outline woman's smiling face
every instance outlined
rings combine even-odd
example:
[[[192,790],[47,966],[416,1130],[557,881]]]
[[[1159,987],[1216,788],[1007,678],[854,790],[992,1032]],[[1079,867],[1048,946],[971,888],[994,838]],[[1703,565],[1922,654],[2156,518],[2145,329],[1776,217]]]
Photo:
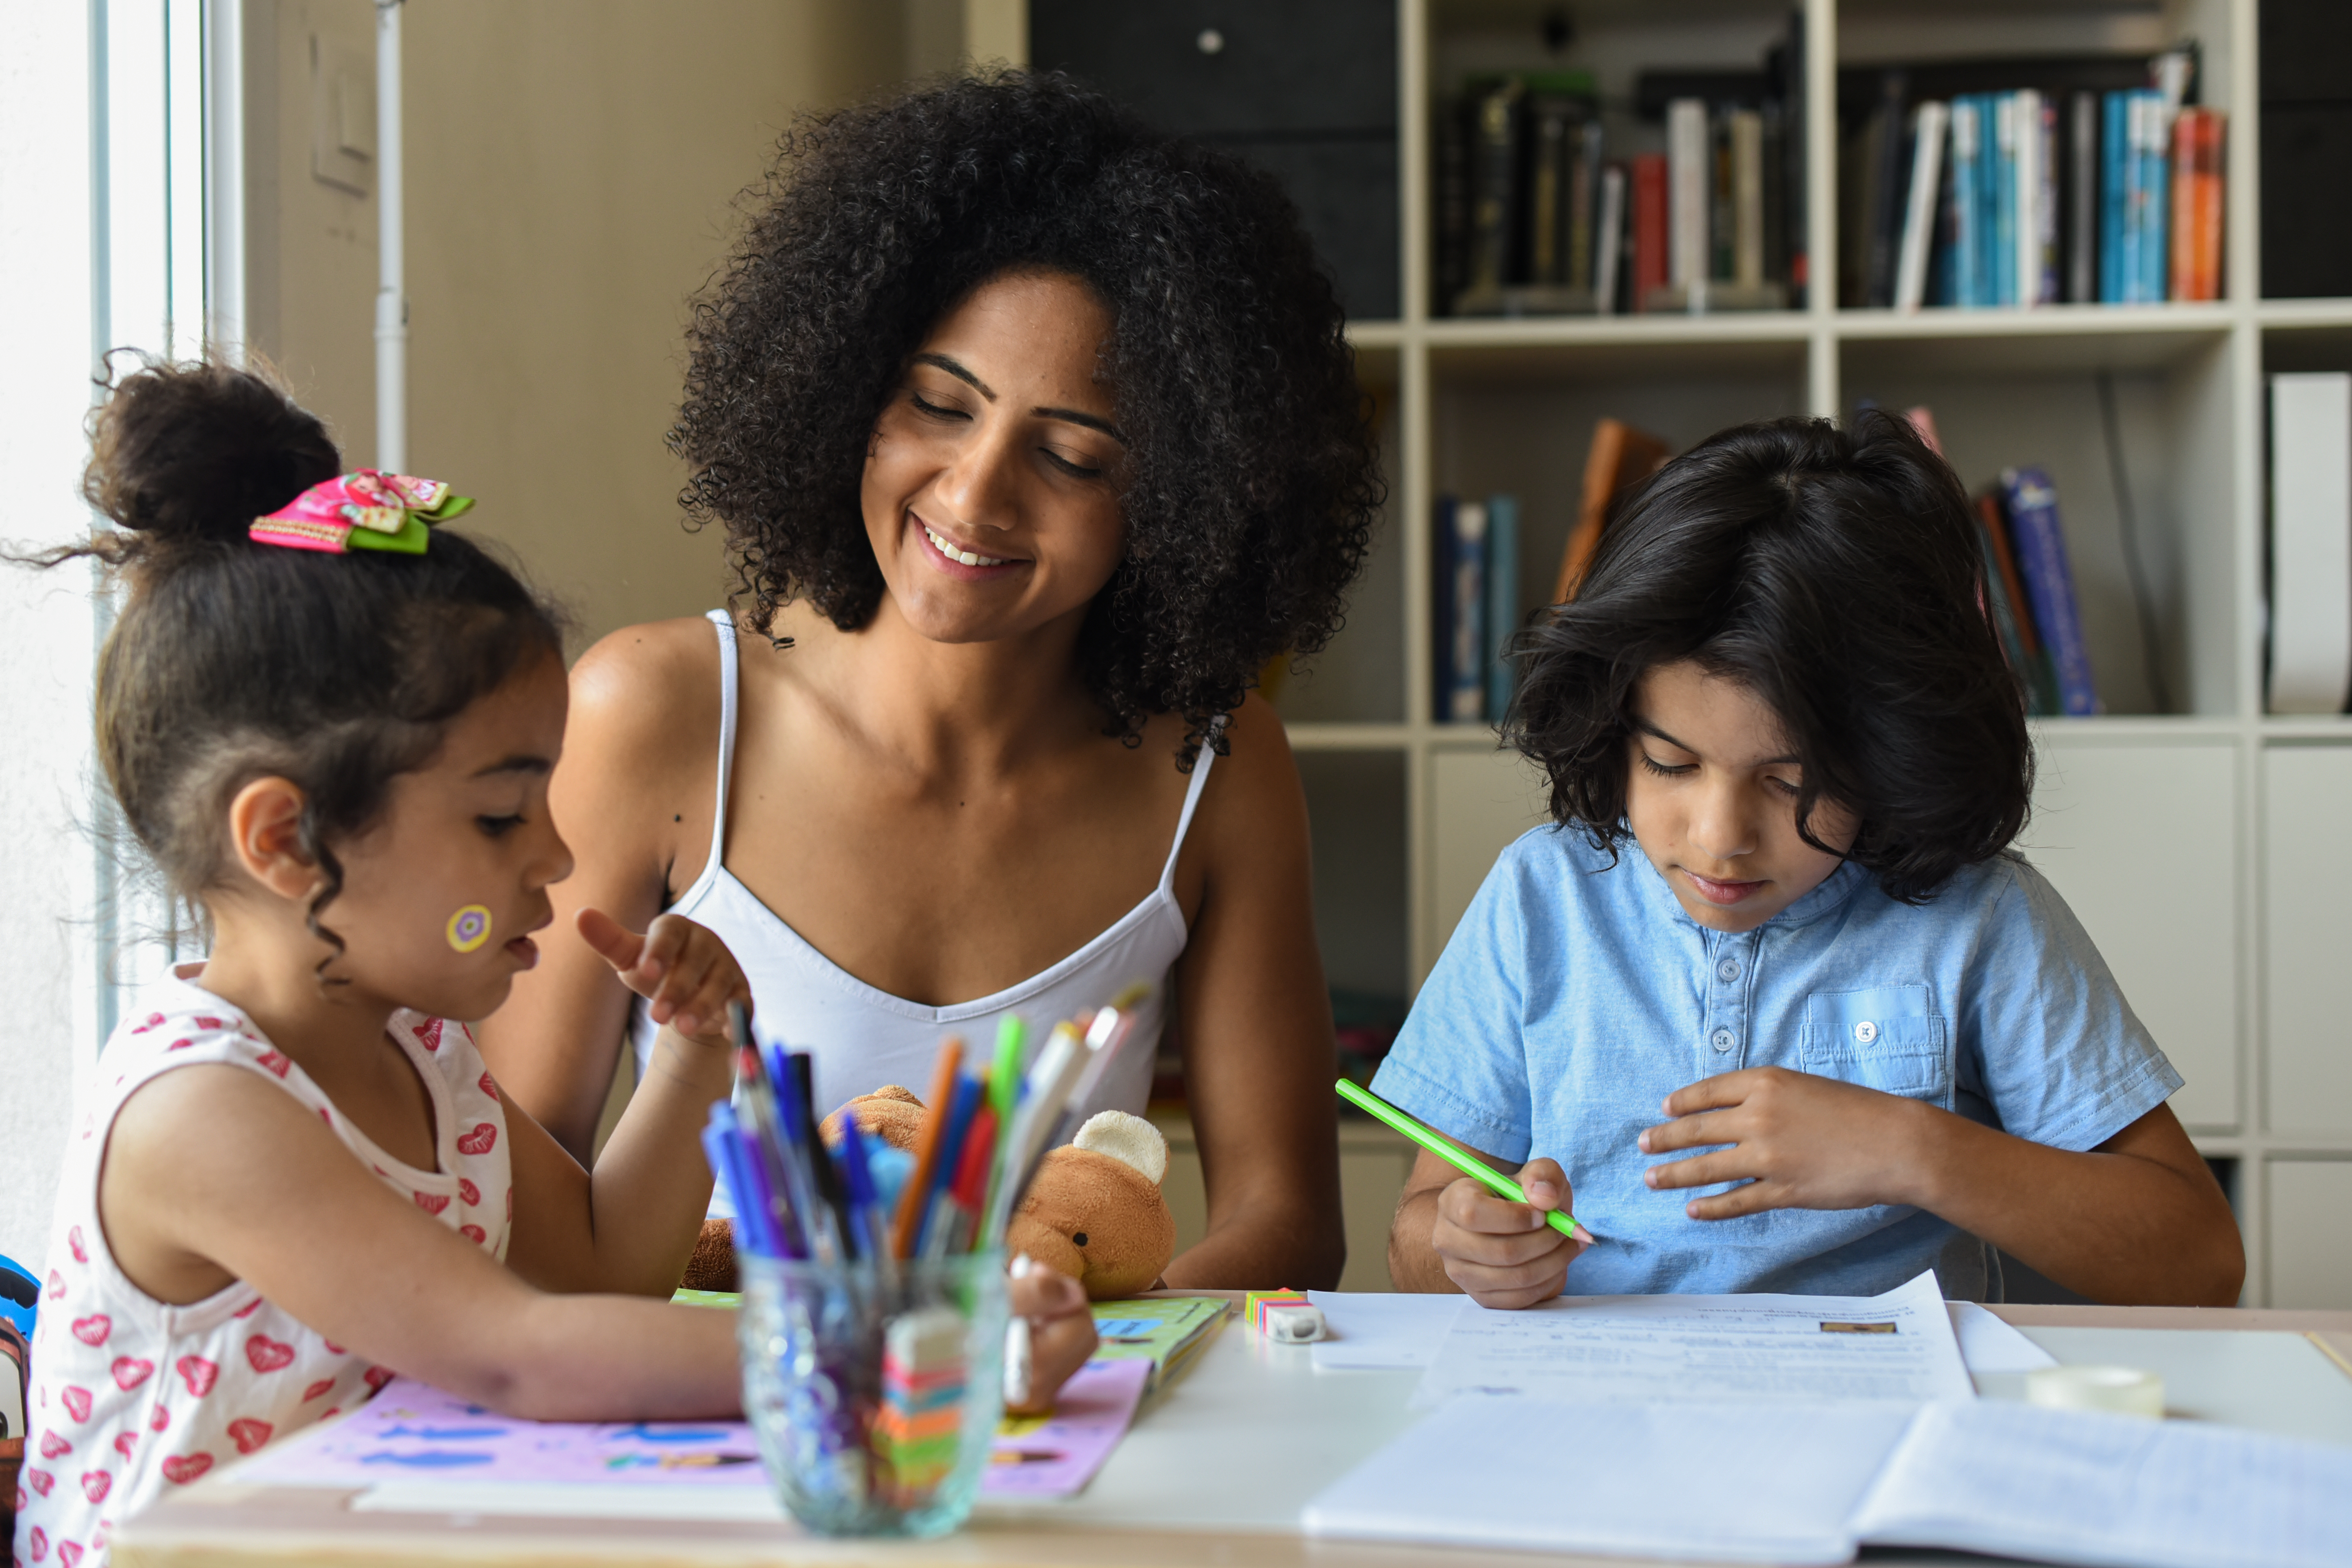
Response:
[[[1083,612],[1117,569],[1125,545],[1119,502],[1126,449],[1101,365],[1113,325],[1110,312],[1086,284],[1063,273],[1037,272],[1003,275],[978,287],[939,322],[918,350],[877,420],[860,491],[866,529],[898,612],[924,637],[945,643],[985,642],[1025,633]]]

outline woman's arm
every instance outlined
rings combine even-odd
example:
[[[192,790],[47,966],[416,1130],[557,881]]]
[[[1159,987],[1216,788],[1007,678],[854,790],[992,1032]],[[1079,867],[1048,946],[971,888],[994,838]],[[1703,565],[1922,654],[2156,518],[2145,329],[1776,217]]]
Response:
[[[1640,1147],[1649,1155],[1724,1144],[1735,1146],[1651,1167],[1653,1187],[1668,1190],[1743,1179],[1747,1185],[1687,1204],[1693,1218],[1713,1219],[1782,1207],[1836,1209],[1886,1203],[1921,1207],[1999,1248],[2066,1288],[2096,1301],[2118,1304],[2234,1305],[2244,1279],[2243,1245],[2227,1200],[2168,1105],[2159,1104],[2088,1153],[2074,1153],[2029,1142],[1911,1099],[1785,1069],[1763,1068],[1721,1075],[1680,1089],[1664,1103],[1671,1121],[1641,1134]]]
[[[582,1166],[592,1164],[593,1138],[626,1032],[631,995],[604,960],[574,933],[581,909],[601,909],[632,930],[645,930],[670,900],[678,871],[691,881],[707,852],[718,729],[717,645],[709,622],[694,619],[629,627],[603,639],[573,667],[564,753],[550,784],[550,809],[575,856],[576,871],[550,888],[556,918],[536,969],[518,976],[508,1002],[477,1030],[483,1053],[511,1103],[523,1107]]]
[[[163,1074],[131,1095],[114,1122],[100,1179],[100,1216],[126,1275],[148,1293],[184,1302],[220,1287],[224,1274],[246,1281],[315,1331],[370,1360],[514,1416],[542,1419],[698,1418],[733,1414],[740,1406],[731,1314],[617,1296],[544,1294],[383,1185],[300,1103],[248,1071],[207,1063]]]
[[[1303,793],[1279,716],[1254,695],[1234,716],[1229,755],[1216,760],[1185,850],[1202,854],[1202,893],[1177,973],[1178,1011],[1186,1083],[1206,1182],[1210,1222],[1205,1239],[1170,1263],[1165,1278],[1171,1288],[1336,1287],[1346,1256],[1336,1147],[1335,1047],[1329,1003],[1315,936],[1307,819]]]

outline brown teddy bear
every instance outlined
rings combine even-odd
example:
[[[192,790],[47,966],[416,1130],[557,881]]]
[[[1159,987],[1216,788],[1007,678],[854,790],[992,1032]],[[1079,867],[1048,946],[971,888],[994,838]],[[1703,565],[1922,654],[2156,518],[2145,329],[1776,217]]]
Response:
[[[1173,1253],[1174,1222],[1160,1189],[1169,1159],[1165,1139],[1146,1119],[1110,1110],[1087,1119],[1071,1145],[1049,1151],[1009,1225],[1006,1249],[1079,1280],[1091,1300],[1116,1299],[1153,1287]],[[902,1149],[912,1149],[925,1113],[919,1099],[902,1086],[889,1085],[852,1101],[826,1119],[821,1130],[828,1145],[838,1144],[843,1118],[854,1112],[863,1131]],[[723,1219],[707,1222],[684,1281],[688,1289],[733,1290],[736,1282],[730,1226]]]

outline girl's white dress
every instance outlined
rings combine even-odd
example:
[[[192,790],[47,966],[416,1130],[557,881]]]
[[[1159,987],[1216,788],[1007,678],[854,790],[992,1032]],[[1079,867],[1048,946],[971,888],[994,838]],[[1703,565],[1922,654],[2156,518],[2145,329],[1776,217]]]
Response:
[[[112,1527],[169,1488],[187,1484],[282,1435],[364,1400],[394,1375],[306,1327],[241,1280],[202,1301],[174,1307],[148,1298],[116,1266],[99,1219],[96,1188],[112,1119],[131,1092],[159,1074],[187,1065],[226,1064],[258,1073],[314,1111],[362,1164],[436,1220],[503,1259],[513,1203],[505,1117],[498,1092],[465,1026],[405,1012],[394,1015],[390,1031],[416,1066],[434,1104],[437,1169],[422,1171],[390,1157],[339,1113],[316,1084],[233,1007],[185,978],[147,992],[148,1010],[118,1028],[100,1055],[99,1074],[68,1141],[32,1351],[27,1444],[17,1503],[14,1556],[23,1568],[101,1568]]]

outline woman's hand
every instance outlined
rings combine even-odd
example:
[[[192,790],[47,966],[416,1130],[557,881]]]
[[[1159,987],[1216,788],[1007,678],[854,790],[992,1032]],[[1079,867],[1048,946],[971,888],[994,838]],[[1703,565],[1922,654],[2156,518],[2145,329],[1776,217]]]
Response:
[[[1522,1166],[1516,1176],[1529,1201],[1517,1204],[1496,1197],[1466,1176],[1449,1183],[1438,1195],[1430,1243],[1448,1280],[1483,1306],[1516,1310],[1560,1294],[1569,1267],[1592,1239],[1580,1226],[1572,1238],[1551,1228],[1546,1215],[1568,1207],[1571,1194],[1563,1169],[1550,1158],[1538,1158]]]
[[[640,936],[599,909],[583,907],[577,915],[577,926],[585,942],[607,962],[628,988],[647,1001],[649,1018],[701,1044],[729,1045],[728,1002],[740,1001],[749,1009],[752,999],[749,984],[726,944],[708,929],[681,916],[667,914],[656,916]]]
[[[1687,1202],[1685,1211],[1696,1220],[1721,1219],[1778,1208],[1841,1209],[1922,1202],[1916,1165],[1932,1144],[1921,1124],[1926,1103],[1838,1080],[1780,1068],[1756,1068],[1717,1076],[1679,1089],[1663,1105],[1675,1120],[1642,1132],[1637,1144],[1645,1155],[1725,1145],[1710,1153],[1650,1166],[1644,1179],[1653,1189],[1678,1189],[1733,1181],[1747,1185]]]
[[[1088,1301],[1078,1281],[1040,1265],[1023,1253],[1010,1265],[1009,1295],[1015,1343],[1024,1334],[1029,1347],[1025,1379],[1017,1365],[1008,1366],[1006,1412],[1019,1416],[1051,1414],[1059,1387],[1093,1355],[1098,1342]]]

